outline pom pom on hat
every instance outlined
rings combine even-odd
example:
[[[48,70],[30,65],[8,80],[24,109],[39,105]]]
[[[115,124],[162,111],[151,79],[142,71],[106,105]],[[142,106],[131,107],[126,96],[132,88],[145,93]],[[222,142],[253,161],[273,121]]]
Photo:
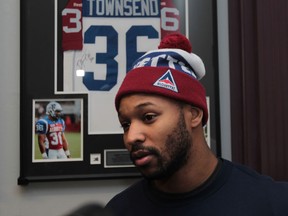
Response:
[[[170,48],[174,48],[181,49],[189,53],[193,52],[192,51],[192,47],[190,41],[183,35],[179,33],[173,33],[164,37],[161,41],[158,47],[158,49]]]
[[[207,122],[208,118],[208,111],[206,101],[206,94],[205,89],[199,81],[205,74],[205,68],[201,58],[193,53],[191,53],[192,47],[188,39],[184,36],[178,33],[176,34],[170,34],[163,38],[158,47],[160,49],[149,51],[135,61],[131,69],[127,74],[122,83],[115,97],[115,102],[116,110],[118,111],[122,97],[129,94],[142,93],[161,95],[190,104],[203,110],[203,117],[202,122],[204,126]]]

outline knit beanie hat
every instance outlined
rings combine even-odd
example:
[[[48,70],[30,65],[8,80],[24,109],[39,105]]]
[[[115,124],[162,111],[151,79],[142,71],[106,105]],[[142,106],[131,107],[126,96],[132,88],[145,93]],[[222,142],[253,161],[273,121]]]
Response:
[[[184,36],[178,33],[166,35],[160,43],[157,50],[153,50],[148,52],[136,60],[132,66],[132,69],[127,73],[115,97],[115,103],[116,109],[118,112],[121,99],[126,95],[130,94],[141,93],[160,95],[187,103],[199,108],[203,110],[203,118],[202,120],[203,126],[207,123],[208,117],[208,111],[206,101],[206,94],[205,89],[199,81],[205,74],[205,68],[201,59],[193,53],[191,45],[188,39]]]

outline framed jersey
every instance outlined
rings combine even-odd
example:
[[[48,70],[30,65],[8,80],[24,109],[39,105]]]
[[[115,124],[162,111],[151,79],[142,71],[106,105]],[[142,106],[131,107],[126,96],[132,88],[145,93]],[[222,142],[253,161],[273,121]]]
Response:
[[[211,117],[205,129],[206,138],[211,148],[219,155],[219,135],[218,104],[217,57],[216,18],[216,3],[212,0],[203,1],[185,0],[181,1],[175,0],[47,0],[42,2],[34,0],[22,0],[21,5],[21,135],[20,175],[18,179],[18,184],[23,185],[36,181],[77,180],[138,177],[139,173],[130,161],[130,157],[123,144],[122,137],[122,130],[120,126],[114,104],[114,97],[122,81],[133,62],[147,51],[157,48],[162,37],[173,32],[180,32],[190,39],[193,51],[203,58],[208,74],[203,83],[207,89],[209,108]],[[77,136],[63,137],[71,128],[78,128]],[[49,103],[54,103],[54,107],[62,106],[61,113],[57,108],[51,113]],[[46,116],[38,119],[37,114],[41,109]],[[59,121],[58,112],[66,117]]]

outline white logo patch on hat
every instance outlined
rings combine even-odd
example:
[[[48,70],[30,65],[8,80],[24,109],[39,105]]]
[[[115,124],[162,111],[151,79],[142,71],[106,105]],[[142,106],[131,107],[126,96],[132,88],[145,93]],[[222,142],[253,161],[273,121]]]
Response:
[[[169,69],[165,74],[160,77],[153,85],[156,86],[163,88],[165,88],[171,90],[175,92],[178,92],[177,86],[172,75],[171,71]]]

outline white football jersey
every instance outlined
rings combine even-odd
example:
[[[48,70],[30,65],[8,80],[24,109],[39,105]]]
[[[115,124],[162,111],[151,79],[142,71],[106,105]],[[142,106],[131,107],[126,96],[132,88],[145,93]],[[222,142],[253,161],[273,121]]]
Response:
[[[112,134],[123,133],[120,126],[114,104],[115,95],[130,66],[135,60],[146,52],[157,48],[161,38],[161,30],[166,32],[170,30],[174,32],[179,30],[177,9],[167,10],[167,7],[171,7],[171,0],[159,1],[161,0],[143,0],[139,1],[117,0],[106,1],[101,0],[70,0],[62,13],[62,36],[63,58],[63,89],[64,93],[88,93],[88,134]],[[167,11],[177,16],[167,19],[161,23],[161,7],[167,16]],[[163,24],[168,25],[164,29]]]

